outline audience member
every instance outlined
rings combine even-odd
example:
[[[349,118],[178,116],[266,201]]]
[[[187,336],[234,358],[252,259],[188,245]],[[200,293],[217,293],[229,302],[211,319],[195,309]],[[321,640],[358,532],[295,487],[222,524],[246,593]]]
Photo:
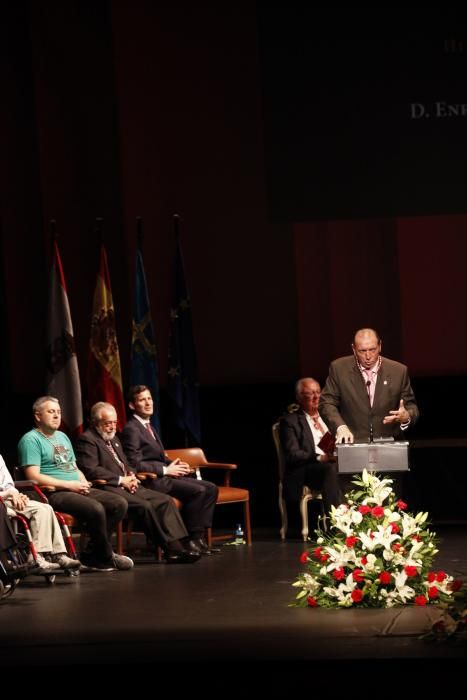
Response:
[[[125,498],[130,509],[137,512],[143,523],[144,531],[151,542],[155,545],[160,545],[164,550],[164,556],[168,563],[192,563],[198,560],[200,555],[192,551],[185,551],[181,540],[189,537],[181,517],[171,497],[163,493],[143,487],[135,473],[129,466],[125,455],[119,441],[116,436],[117,416],[115,408],[110,403],[98,402],[91,409],[91,427],[80,436],[76,443],[76,453],[78,466],[89,480],[102,480],[106,482],[101,488],[110,493],[117,493]]]
[[[204,536],[205,530],[212,526],[214,510],[217,501],[218,489],[216,485],[208,481],[193,478],[194,475],[190,465],[178,459],[171,461],[167,458],[160,438],[150,423],[154,408],[152,395],[145,385],[138,385],[131,388],[129,405],[134,414],[123,429],[122,436],[122,444],[130,465],[136,471],[145,471],[157,474],[158,478],[152,482],[152,488],[158,491],[175,497],[183,503],[182,516],[190,537],[189,545],[192,551],[206,555],[219,552],[219,549],[209,548]]]
[[[112,552],[111,537],[113,531],[127,513],[127,501],[119,494],[112,494],[92,487],[77,467],[75,455],[69,438],[58,429],[61,422],[61,409],[57,399],[50,396],[43,396],[36,400],[33,406],[35,428],[26,433],[21,439],[18,446],[19,462],[25,469],[26,478],[35,480],[40,487],[51,487],[55,489],[48,494],[48,500],[55,510],[69,513],[85,524],[89,537],[88,545],[80,555],[81,563],[92,570],[109,571],[115,569],[129,569],[134,565],[130,558]]]
[[[301,378],[296,384],[297,411],[283,415],[280,420],[280,439],[285,458],[285,471],[283,487],[284,500],[300,501],[304,485],[322,492],[325,512],[329,512],[331,505],[338,506],[341,500],[341,495],[335,457],[332,452],[332,444],[328,448],[324,436],[330,437],[326,425],[318,412],[318,405],[320,394],[320,385],[314,378]],[[328,450],[320,448],[319,442],[325,443]]]

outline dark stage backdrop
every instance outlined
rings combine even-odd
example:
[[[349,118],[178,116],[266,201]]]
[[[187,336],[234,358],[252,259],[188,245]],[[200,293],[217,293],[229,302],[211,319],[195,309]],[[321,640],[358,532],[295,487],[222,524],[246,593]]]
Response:
[[[0,28],[2,52],[0,131],[1,248],[4,292],[2,360],[5,434],[0,449],[13,461],[17,439],[30,425],[29,405],[44,390],[45,315],[50,257],[48,221],[56,218],[82,377],[85,371],[99,245],[94,232],[94,218],[103,216],[124,378],[127,383],[137,215],[143,217],[145,264],[160,357],[161,385],[166,385],[171,269],[174,244],[171,215],[180,213],[186,272],[191,291],[201,388],[203,445],[211,458],[239,462],[238,483],[249,485],[255,497],[254,519],[265,521],[275,510],[275,464],[269,426],[291,399],[295,378],[307,372],[324,381],[329,360],[346,351],[356,326],[374,325],[382,332],[386,353],[408,363],[423,401],[424,435],[458,434],[457,420],[439,421],[440,396],[456,416],[462,414],[461,399],[467,360],[464,314],[466,205],[465,68],[467,49],[465,25],[444,10],[426,33],[415,31],[411,18],[375,21],[373,39],[361,34],[359,10],[299,15],[290,2],[279,11],[245,0],[229,5],[185,2],[48,0],[47,4],[19,0],[5,5]],[[382,23],[392,31],[390,41],[381,28]]]

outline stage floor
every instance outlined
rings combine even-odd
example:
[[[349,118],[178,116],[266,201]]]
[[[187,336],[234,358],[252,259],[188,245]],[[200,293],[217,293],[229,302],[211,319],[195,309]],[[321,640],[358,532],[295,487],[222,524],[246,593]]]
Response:
[[[291,584],[302,567],[298,560],[304,545],[298,540],[281,543],[275,532],[255,532],[253,546],[223,546],[221,554],[204,558],[195,565],[169,565],[155,562],[140,554],[133,570],[127,572],[83,573],[77,579],[58,575],[54,585],[47,584],[43,578],[30,576],[21,583],[11,598],[0,605],[0,665],[7,666],[66,668],[77,665],[166,666],[171,663],[209,663],[225,669],[227,664],[252,662],[258,670],[265,661],[272,671],[271,679],[287,664],[311,673],[316,669],[346,668],[364,660],[371,660],[373,668],[385,668],[390,661],[405,664],[413,670],[433,663],[455,675],[467,658],[467,648],[458,642],[429,643],[419,638],[439,616],[436,607],[419,608],[407,607],[385,610],[327,610],[290,608],[289,604],[296,594]],[[436,565],[456,577],[467,580],[467,526],[437,528],[441,543]]]

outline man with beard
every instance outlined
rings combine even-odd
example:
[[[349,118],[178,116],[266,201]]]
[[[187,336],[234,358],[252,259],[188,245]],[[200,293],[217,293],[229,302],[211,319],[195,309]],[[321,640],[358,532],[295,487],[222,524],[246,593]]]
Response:
[[[130,512],[135,512],[142,521],[144,531],[148,538],[155,546],[160,545],[164,551],[164,557],[168,563],[193,563],[200,558],[199,554],[185,549],[182,542],[188,535],[180,515],[172,499],[165,494],[142,487],[135,473],[129,466],[119,440],[116,438],[117,414],[115,409],[110,403],[98,402],[91,409],[91,427],[80,436],[76,444],[77,463],[89,480],[103,480],[107,483],[101,487],[104,491],[120,495],[127,501]]]

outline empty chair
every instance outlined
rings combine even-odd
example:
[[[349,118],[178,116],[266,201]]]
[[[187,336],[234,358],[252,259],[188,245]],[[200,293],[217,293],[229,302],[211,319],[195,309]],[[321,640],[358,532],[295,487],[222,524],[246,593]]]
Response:
[[[246,539],[248,545],[252,544],[249,500],[249,491],[243,488],[233,487],[230,484],[231,472],[237,469],[237,464],[213,462],[208,462],[202,449],[198,447],[175,449],[166,450],[166,455],[171,461],[178,458],[187,463],[195,470],[200,469],[210,469],[219,470],[224,472],[224,480],[222,485],[218,486],[219,490],[217,501],[217,505],[237,503],[242,503],[243,507],[244,523]],[[227,539],[231,536],[223,535],[214,536],[210,527],[207,533],[208,544],[210,547],[212,541]]]

